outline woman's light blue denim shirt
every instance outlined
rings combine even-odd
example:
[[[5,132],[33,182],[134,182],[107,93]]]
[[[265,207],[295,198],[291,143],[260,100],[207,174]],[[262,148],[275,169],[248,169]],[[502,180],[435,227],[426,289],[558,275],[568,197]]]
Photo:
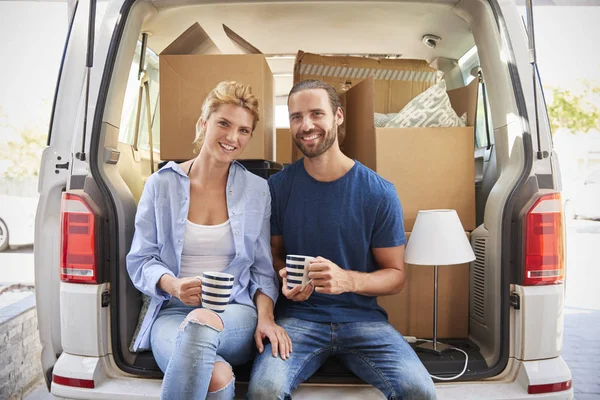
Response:
[[[163,302],[170,299],[170,295],[156,285],[163,274],[169,274],[175,277],[179,275],[184,236],[190,200],[190,182],[186,173],[174,162],[170,162],[147,179],[138,207],[135,219],[135,231],[130,251],[127,257],[127,268],[130,278],[137,289],[151,297],[151,301],[134,346],[134,351],[150,348],[150,329]],[[271,199],[267,181],[246,170],[240,163],[233,161],[230,167],[226,188],[227,209],[233,233],[236,253],[234,259],[224,271],[236,276],[230,302],[255,307],[253,300],[255,293],[259,290],[276,302],[279,290],[279,283],[273,267],[270,243],[270,227]]]

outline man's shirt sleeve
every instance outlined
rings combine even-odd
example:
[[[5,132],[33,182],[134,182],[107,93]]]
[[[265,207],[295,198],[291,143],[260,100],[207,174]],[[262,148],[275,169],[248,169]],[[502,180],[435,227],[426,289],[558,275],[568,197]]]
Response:
[[[381,201],[378,207],[371,244],[371,248],[380,248],[400,246],[406,244],[406,238],[404,230],[403,213],[401,203],[394,186],[390,184],[387,189],[383,192]]]

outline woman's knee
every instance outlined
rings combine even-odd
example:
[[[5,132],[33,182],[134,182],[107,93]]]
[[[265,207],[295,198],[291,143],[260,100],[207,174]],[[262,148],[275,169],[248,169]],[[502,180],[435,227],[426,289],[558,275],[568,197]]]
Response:
[[[189,323],[190,321],[210,326],[220,331],[224,329],[223,323],[220,317],[214,312],[206,309],[198,308],[190,312],[186,317],[184,323]]]
[[[210,392],[215,392],[225,388],[233,379],[233,372],[230,365],[222,361],[214,362],[214,366],[208,390]]]

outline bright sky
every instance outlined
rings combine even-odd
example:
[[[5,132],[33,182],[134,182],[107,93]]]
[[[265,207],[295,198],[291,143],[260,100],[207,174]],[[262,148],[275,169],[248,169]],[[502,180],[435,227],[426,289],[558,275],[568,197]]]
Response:
[[[8,116],[9,123],[18,127],[33,123],[47,124],[53,98],[58,70],[67,30],[67,2],[21,1],[0,1],[0,53],[2,57],[0,64],[0,110]],[[597,41],[600,36],[600,7],[542,7],[535,8],[535,22],[539,64],[544,85],[568,87],[576,83],[577,79],[584,78],[600,82],[600,58]],[[0,142],[8,138],[9,131],[0,127]],[[104,9],[106,3],[99,3],[99,10]],[[0,116],[0,124],[7,119]]]
[[[44,118],[49,118],[59,65],[66,36],[67,20],[67,3],[20,2],[0,2],[0,52],[3,60],[0,64],[0,110],[9,117],[9,124],[22,126],[31,121],[39,121]]]
[[[536,44],[539,68],[542,82],[545,86],[559,86],[567,88],[576,83],[578,79],[586,79],[600,83],[600,47],[597,42],[600,37],[600,7],[534,7],[534,20]],[[520,7],[522,15],[525,15],[525,9]]]

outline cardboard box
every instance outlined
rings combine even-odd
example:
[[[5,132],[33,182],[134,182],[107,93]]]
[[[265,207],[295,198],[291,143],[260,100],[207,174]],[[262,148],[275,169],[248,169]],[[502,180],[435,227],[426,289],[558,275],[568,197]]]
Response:
[[[375,95],[372,101],[375,112],[387,112],[391,110],[399,111],[412,99],[438,81],[439,71],[429,66],[425,60],[399,59],[382,59],[358,57],[325,56],[299,51],[296,57],[294,69],[294,83],[307,79],[318,79],[326,82],[333,86],[339,93],[344,92],[369,77],[374,81]]]
[[[340,95],[340,99],[344,110],[347,110],[345,92],[367,78],[372,78],[375,89],[372,101],[375,112],[386,112],[390,109],[399,111],[412,99],[436,83],[439,77],[439,71],[432,68],[423,60],[401,59],[382,59],[346,56],[326,56],[298,51],[294,67],[294,83],[307,79],[319,79],[333,86]],[[304,157],[297,147],[292,146],[292,162]],[[341,143],[342,150],[344,151],[343,143]],[[346,120],[342,126],[347,125]]]
[[[429,67],[424,60],[384,60],[356,57],[332,57],[299,52],[296,59],[294,78],[295,82],[305,79],[320,79],[331,84],[340,92],[345,111],[345,122],[346,136],[341,148],[346,155],[359,161],[394,184],[401,200],[404,213],[405,231],[411,231],[418,211],[424,209],[456,209],[466,232],[475,229],[475,212],[474,123],[476,111],[478,86],[476,80],[466,87],[448,91],[451,103],[458,116],[467,111],[467,127],[455,128],[374,128],[374,112],[385,113],[398,112],[412,99],[437,82],[439,71]],[[293,145],[292,160],[297,160],[304,155]]]
[[[198,39],[192,29],[193,25],[159,55],[160,91],[160,124],[161,160],[186,160],[195,156],[192,143],[195,137],[196,123],[200,115],[203,102],[208,93],[221,81],[230,80],[250,85],[259,102],[259,119],[251,140],[240,158],[273,160],[275,156],[274,141],[274,79],[264,56],[259,54],[245,55],[197,55],[184,53],[196,48]]]
[[[429,339],[433,338],[434,282],[434,267],[406,264],[406,283],[404,289],[398,294],[379,298],[378,302],[388,313],[389,322],[400,332],[404,335]],[[438,267],[438,323],[437,334],[438,338],[467,338],[469,321],[469,263],[457,265]],[[406,232],[407,238],[410,239],[410,232]],[[465,233],[469,238],[469,232]]]
[[[285,128],[276,128],[276,156],[275,158],[276,162],[283,164],[288,164],[292,163],[292,149],[296,147],[296,146],[291,137],[290,129]]]
[[[467,112],[469,126],[452,128],[374,128],[373,122],[375,93],[372,78],[367,78],[346,92],[346,136],[343,146],[343,153],[358,160],[394,184],[403,206],[405,226],[405,231],[411,231],[418,211],[422,209],[456,209],[465,230],[469,231],[475,229],[475,198],[474,137],[473,124],[476,110],[477,90],[477,81],[468,86],[448,92],[452,104],[458,115]]]

